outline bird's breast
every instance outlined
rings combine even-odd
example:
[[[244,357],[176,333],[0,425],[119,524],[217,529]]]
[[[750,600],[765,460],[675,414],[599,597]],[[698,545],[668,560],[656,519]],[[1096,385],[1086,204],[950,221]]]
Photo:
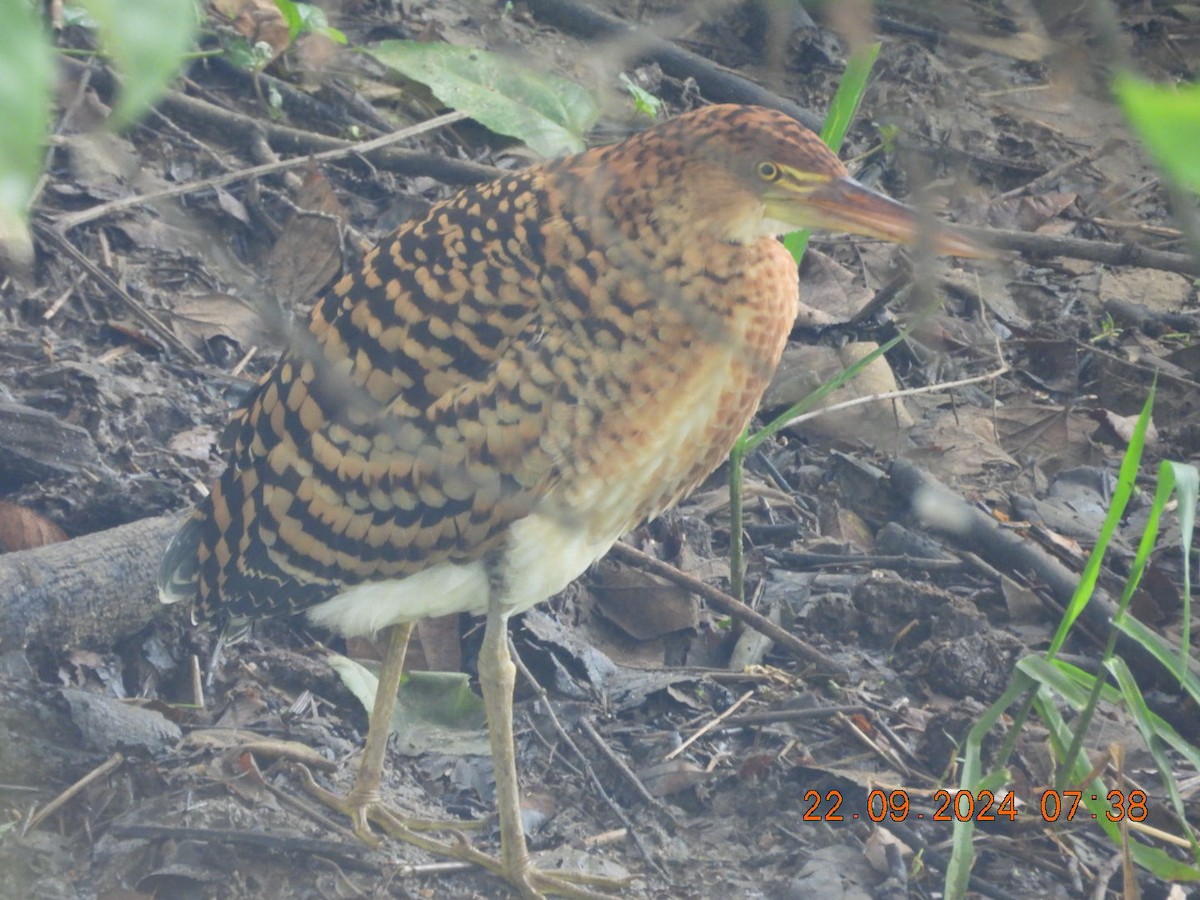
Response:
[[[676,503],[718,467],[755,412],[777,364],[796,316],[798,297],[796,265],[783,246],[773,239],[742,247],[723,247],[705,263],[714,277],[696,280],[658,298],[644,334],[628,334],[624,343],[596,367],[605,369],[603,413],[574,435],[561,483],[540,501],[538,511],[557,520],[574,520],[600,543],[611,540]]]

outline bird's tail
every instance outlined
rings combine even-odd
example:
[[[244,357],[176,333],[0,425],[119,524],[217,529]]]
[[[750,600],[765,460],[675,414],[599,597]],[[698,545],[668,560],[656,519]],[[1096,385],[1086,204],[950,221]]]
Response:
[[[198,556],[204,517],[200,508],[190,513],[167,547],[159,571],[157,583],[161,602],[169,604],[185,600],[194,602],[197,598],[199,570]]]

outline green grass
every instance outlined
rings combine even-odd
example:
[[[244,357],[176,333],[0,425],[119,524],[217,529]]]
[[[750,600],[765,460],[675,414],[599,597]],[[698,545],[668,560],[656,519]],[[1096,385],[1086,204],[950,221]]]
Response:
[[[0,131],[0,240],[26,243],[30,260],[33,252],[28,231],[28,210],[40,174],[51,120],[54,71],[54,46],[40,17],[28,0],[0,0],[0,119],[5,125]],[[96,31],[101,48],[121,77],[121,86],[108,126],[117,129],[130,126],[154,104],[177,74],[197,28],[196,6],[192,0],[80,0],[84,12],[72,6],[65,14],[83,16]]]
[[[730,452],[729,461],[731,594],[739,600],[744,600],[743,493],[744,461],[746,456],[784,427],[795,417],[811,408],[824,397],[844,384],[906,337],[907,331],[878,349],[788,409],[757,432],[744,431]],[[828,110],[820,137],[834,152],[838,152],[865,93],[870,73],[881,47],[878,42],[860,48],[847,60],[846,70]],[[799,265],[810,239],[808,229],[784,235],[783,242]]]
[[[1154,398],[1152,387],[1121,465],[1117,487],[1095,545],[1047,652],[1025,657],[1016,666],[1007,690],[976,722],[964,743],[960,787],[967,791],[991,790],[999,796],[1011,781],[1007,768],[1019,735],[1034,713],[1047,730],[1056,768],[1054,789],[1079,791],[1082,796],[1074,827],[1094,821],[1127,859],[1167,881],[1200,881],[1200,843],[1186,813],[1170,750],[1189,767],[1200,771],[1200,750],[1182,738],[1174,728],[1150,710],[1126,662],[1115,653],[1119,634],[1127,635],[1159,662],[1195,705],[1200,703],[1200,682],[1190,670],[1190,548],[1194,531],[1200,472],[1193,466],[1172,462],[1160,463],[1153,503],[1095,675],[1056,658],[1072,628],[1095,593],[1103,560],[1135,490]],[[1174,813],[1180,839],[1190,847],[1191,861],[1183,861],[1144,841],[1131,839],[1125,822],[1118,820],[1109,791],[1119,791],[1114,799],[1129,798],[1131,791],[1122,779],[1119,750],[1110,761],[1118,777],[1106,783],[1082,749],[1089,729],[1101,702],[1124,711],[1130,717],[1155,762],[1159,782]],[[1181,535],[1183,598],[1181,642],[1174,648],[1131,616],[1129,606],[1153,550],[1170,499],[1175,498]],[[952,900],[965,896],[974,856],[974,821],[955,821],[952,856],[945,883],[945,896]],[[1012,711],[1005,741],[985,774],[982,765],[983,738]],[[1040,816],[1039,797],[1027,797],[1024,816]],[[1069,726],[1060,712],[1065,706],[1076,713]]]
[[[1006,769],[1021,731],[1035,713],[1047,730],[1056,766],[1054,789],[1079,791],[1084,810],[1077,818],[1096,822],[1125,859],[1127,888],[1134,877],[1133,863],[1168,881],[1200,881],[1200,840],[1187,817],[1175,768],[1180,763],[1200,772],[1200,750],[1149,708],[1135,677],[1116,650],[1119,634],[1130,638],[1158,663],[1194,706],[1200,705],[1200,684],[1190,660],[1191,606],[1190,551],[1194,533],[1200,474],[1194,466],[1168,461],[1159,464],[1153,503],[1095,674],[1056,658],[1080,614],[1095,595],[1101,565],[1135,489],[1154,397],[1152,386],[1121,466],[1117,489],[1079,583],[1045,655],[1024,657],[1016,666],[1007,691],[977,721],[964,743],[960,784],[963,790],[998,789],[1011,782]],[[1128,823],[1114,820],[1109,791],[1128,797],[1122,766],[1123,748],[1114,748],[1106,767],[1094,767],[1082,751],[1089,728],[1102,702],[1128,715],[1154,761],[1159,784],[1173,812],[1178,855],[1186,848],[1191,860],[1181,860],[1147,841],[1131,839]],[[1114,77],[1113,90],[1132,126],[1171,184],[1193,193],[1200,192],[1200,161],[1194,150],[1200,134],[1200,85],[1159,86],[1122,71]],[[1182,602],[1179,644],[1173,647],[1131,615],[1129,606],[1144,572],[1172,498],[1180,529]],[[945,883],[945,897],[955,900],[966,895],[973,859],[974,822],[955,822],[952,856]],[[983,738],[1012,711],[1006,739],[987,772],[982,771]],[[1061,715],[1063,706],[1076,713],[1069,726]],[[1100,777],[1109,768],[1115,769],[1115,779],[1107,782]]]

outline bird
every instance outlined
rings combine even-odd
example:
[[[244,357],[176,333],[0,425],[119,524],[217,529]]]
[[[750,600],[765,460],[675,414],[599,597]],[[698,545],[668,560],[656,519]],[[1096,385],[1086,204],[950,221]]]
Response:
[[[158,588],[163,602],[189,602],[197,617],[219,619],[304,613],[310,622],[347,636],[388,633],[378,690],[355,782],[345,797],[307,786],[351,819],[360,838],[377,841],[374,829],[477,863],[506,879],[520,896],[605,896],[595,884],[533,867],[521,823],[512,723],[515,670],[507,644],[508,619],[563,590],[628,531],[675,505],[717,469],[754,414],[789,337],[799,305],[798,265],[777,237],[800,228],[819,228],[896,242],[923,242],[948,255],[979,256],[975,243],[854,180],[818,136],[785,114],[757,106],[709,104],[619,140],[462,189],[390,234],[324,294],[280,361],[260,381],[234,420],[227,467],[175,535],[162,562]],[[495,771],[501,852],[494,858],[464,843],[422,842],[379,797],[391,712],[413,622],[456,611],[487,616],[478,665]]]

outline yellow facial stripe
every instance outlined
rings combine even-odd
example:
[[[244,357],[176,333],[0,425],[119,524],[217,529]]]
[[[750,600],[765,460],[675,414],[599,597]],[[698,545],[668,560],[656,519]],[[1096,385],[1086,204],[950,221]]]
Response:
[[[829,183],[832,179],[827,175],[804,170],[785,165],[780,165],[779,167],[784,176],[783,180],[810,186],[817,186]]]

